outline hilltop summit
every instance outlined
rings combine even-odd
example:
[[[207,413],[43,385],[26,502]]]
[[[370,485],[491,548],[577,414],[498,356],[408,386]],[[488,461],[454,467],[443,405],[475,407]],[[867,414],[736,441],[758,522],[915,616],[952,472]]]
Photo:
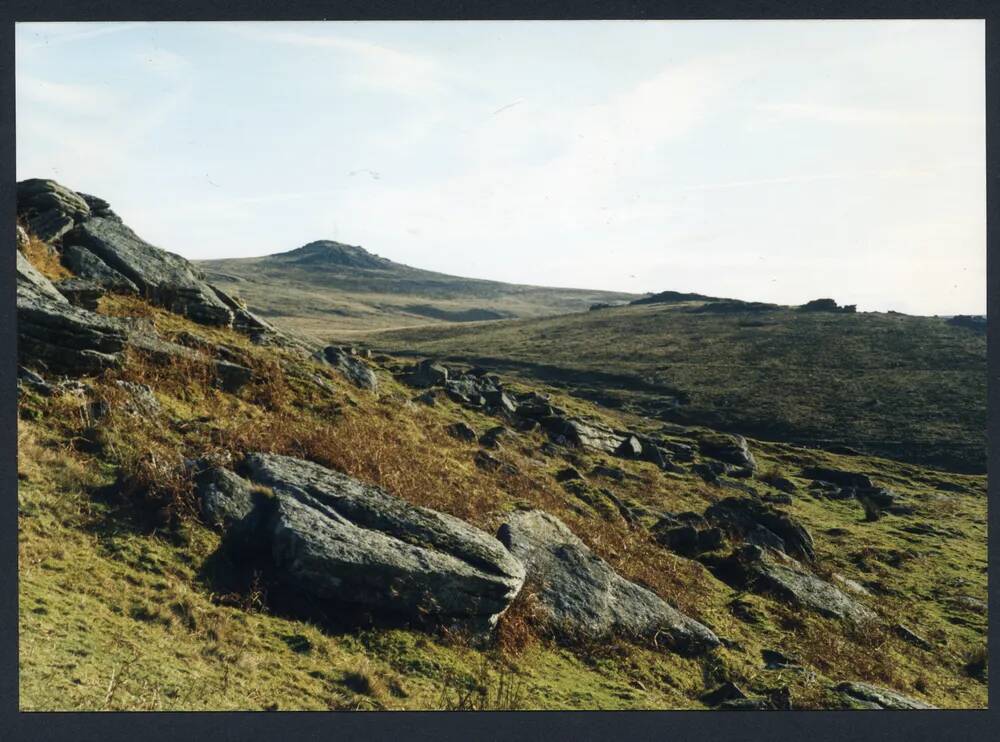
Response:
[[[359,246],[345,244],[329,240],[317,240],[290,251],[270,256],[275,260],[279,260],[314,266],[322,266],[326,265],[368,269],[389,268],[399,264],[374,254]]]

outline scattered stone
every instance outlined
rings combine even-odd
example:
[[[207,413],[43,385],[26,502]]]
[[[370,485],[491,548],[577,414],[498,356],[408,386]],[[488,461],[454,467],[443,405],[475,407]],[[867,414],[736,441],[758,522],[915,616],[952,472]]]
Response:
[[[162,408],[151,387],[147,385],[121,380],[115,380],[114,384],[128,395],[128,399],[125,404],[125,411],[129,413],[143,416],[148,418],[154,417],[162,412]]]
[[[588,423],[578,419],[556,415],[542,418],[539,422],[557,442],[566,441],[568,444],[612,454],[616,453],[624,441],[624,437],[605,426],[595,423]]]
[[[602,465],[599,464],[594,466],[591,472],[592,475],[606,477],[616,482],[621,482],[625,480],[626,476],[625,472],[619,468]]]
[[[567,467],[562,469],[555,474],[555,478],[557,482],[564,482],[584,479],[578,470],[573,467]]]
[[[51,396],[55,391],[54,387],[45,381],[43,377],[35,372],[22,366],[18,367],[17,381],[18,385],[23,385],[43,396]]]
[[[449,377],[447,368],[431,359],[425,359],[414,365],[410,370],[406,377],[406,381],[412,386],[423,388],[442,385],[447,381]]]
[[[745,692],[734,683],[728,680],[712,690],[702,694],[699,698],[702,702],[711,707],[715,707],[724,702],[739,699],[747,699]]]
[[[251,381],[253,377],[253,373],[250,368],[239,364],[221,360],[216,360],[214,363],[216,378],[220,388],[227,392],[234,393]]]
[[[464,422],[459,421],[446,427],[447,432],[453,437],[468,442],[476,441],[477,435],[476,431]]]
[[[378,388],[377,378],[373,370],[346,348],[337,346],[328,346],[322,350],[321,358],[338,370],[355,386],[375,392]]]
[[[482,450],[478,450],[473,460],[477,466],[485,471],[498,472],[509,475],[517,474],[517,468],[511,464],[499,460]]]
[[[894,633],[904,641],[927,651],[931,651],[933,647],[930,642],[903,624],[897,624],[893,626]]]
[[[804,526],[788,514],[748,498],[727,498],[706,508],[705,515],[706,520],[749,543],[768,547],[811,562],[815,557],[812,535]]]
[[[557,518],[538,510],[512,512],[497,536],[525,566],[528,581],[539,587],[538,598],[551,630],[568,637],[586,636],[596,638],[611,636],[629,636],[657,642],[662,640],[680,651],[699,652],[717,646],[720,642],[712,631],[676,610],[652,592],[621,577],[608,564],[598,557]]]
[[[490,449],[498,449],[500,446],[500,440],[509,435],[509,431],[504,426],[496,426],[486,431],[479,439],[480,445]]]
[[[771,670],[782,669],[801,668],[801,663],[797,660],[786,655],[778,650],[768,649],[762,649],[761,655],[767,669]]]
[[[746,440],[743,436],[718,433],[702,435],[699,441],[699,449],[702,454],[739,467],[747,467],[752,471],[756,469],[756,462],[749,448]]]
[[[857,624],[876,620],[876,614],[869,608],[849,597],[837,588],[805,570],[799,562],[781,552],[746,543],[716,568],[720,577],[743,588],[771,596],[829,618],[841,619]]]
[[[430,406],[435,406],[437,396],[436,391],[431,389],[424,392],[414,398],[414,401]]]
[[[847,698],[863,708],[901,710],[914,710],[933,709],[934,707],[923,702],[895,691],[860,682],[843,682],[836,686],[835,690]]]
[[[796,485],[790,480],[784,477],[776,475],[766,475],[761,477],[761,481],[782,492],[788,494],[795,494],[797,490]]]
[[[875,485],[868,475],[826,467],[812,466],[802,469],[802,476],[808,478],[822,482],[828,482],[845,488],[858,489],[874,489]]]

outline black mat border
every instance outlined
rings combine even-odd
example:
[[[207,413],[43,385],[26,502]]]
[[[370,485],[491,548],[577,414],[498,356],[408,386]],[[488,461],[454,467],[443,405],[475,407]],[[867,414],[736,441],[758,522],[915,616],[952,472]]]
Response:
[[[551,1],[509,2],[383,0],[372,2],[178,0],[154,2],[147,0],[4,0],[0,7],[0,162],[6,175],[0,181],[0,206],[8,232],[8,249],[0,250],[0,427],[0,740],[127,740],[185,742],[193,740],[244,741],[391,739],[401,742],[424,740],[564,739],[585,740],[800,740],[807,742],[858,740],[984,740],[1000,738],[1000,714],[996,711],[880,712],[505,712],[483,713],[409,712],[326,713],[320,712],[252,713],[19,713],[17,707],[16,374],[13,241],[15,161],[13,22],[18,21],[73,20],[171,20],[588,19],[595,18],[731,19],[982,18],[987,20],[988,311],[991,318],[1000,317],[1000,298],[997,293],[998,191],[1000,167],[996,128],[1000,113],[998,78],[1000,2],[935,2],[931,0],[856,2],[752,2],[733,0],[654,2]],[[999,326],[993,321],[988,333],[990,473],[997,471]],[[989,533],[1000,529],[1000,510],[995,506],[996,484],[989,480]],[[998,568],[997,539],[989,539],[990,575]],[[990,622],[989,647],[998,648],[996,622]],[[991,589],[990,615],[998,615],[1000,601]],[[995,699],[996,680],[990,681],[990,697]]]

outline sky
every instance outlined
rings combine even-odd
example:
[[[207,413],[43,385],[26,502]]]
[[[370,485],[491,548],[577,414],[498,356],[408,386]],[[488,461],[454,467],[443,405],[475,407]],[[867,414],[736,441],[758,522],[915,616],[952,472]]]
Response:
[[[974,21],[758,21],[22,23],[16,25],[17,178],[43,177],[103,198],[143,239],[192,259],[254,256],[286,251],[321,238],[345,242],[408,265],[465,276],[531,284],[644,292],[673,290],[791,305],[826,296],[865,310],[933,314],[986,313],[986,219],[984,23]]]

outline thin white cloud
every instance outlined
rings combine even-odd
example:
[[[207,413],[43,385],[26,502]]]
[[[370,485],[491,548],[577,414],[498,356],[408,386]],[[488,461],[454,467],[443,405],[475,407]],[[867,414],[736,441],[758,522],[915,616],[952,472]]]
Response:
[[[855,106],[792,102],[759,104],[756,109],[761,112],[779,118],[803,119],[836,124],[894,126],[905,126],[979,123],[980,117],[966,114],[937,111],[919,110],[913,111],[859,107]]]
[[[314,34],[281,29],[281,23],[271,23],[264,25],[253,23],[235,23],[224,26],[226,30],[243,38],[260,42],[290,46],[305,50],[323,49],[342,54],[348,62],[359,63],[359,68],[349,74],[354,83],[363,87],[372,87],[389,90],[404,95],[421,95],[442,90],[443,73],[437,64],[427,57],[403,51],[379,44],[348,38],[337,34],[321,33]]]
[[[21,101],[29,102],[70,114],[92,116],[105,116],[114,113],[118,102],[117,96],[106,86],[91,84],[67,83],[44,79],[25,74],[17,74],[15,80],[17,97]]]
[[[52,47],[112,34],[116,34],[138,29],[150,25],[146,22],[116,23],[93,22],[89,23],[62,23],[54,22],[41,25],[32,22],[32,27],[43,29],[35,32],[36,39],[26,41],[21,34],[16,35],[18,50],[32,50]]]

